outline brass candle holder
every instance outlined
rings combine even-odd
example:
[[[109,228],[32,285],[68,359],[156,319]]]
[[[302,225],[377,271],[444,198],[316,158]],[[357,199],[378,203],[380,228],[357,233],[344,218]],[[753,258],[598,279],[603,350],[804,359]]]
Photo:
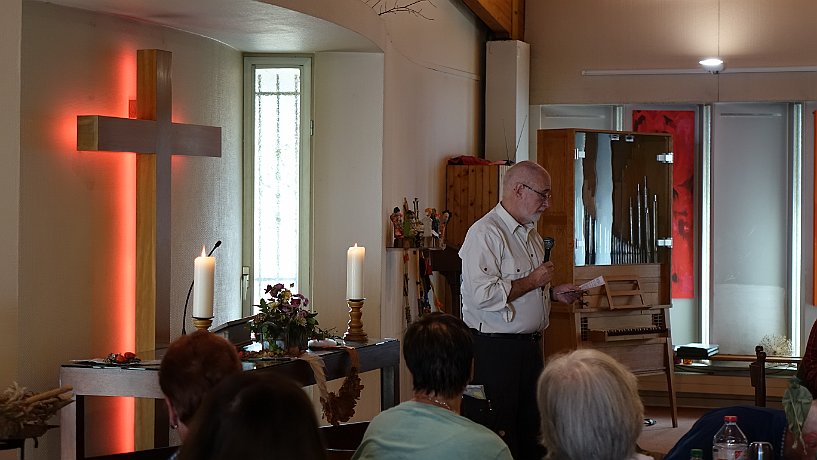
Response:
[[[347,299],[347,303],[349,307],[349,313],[350,319],[347,324],[347,329],[342,338],[347,341],[358,342],[364,343],[368,341],[367,335],[363,329],[362,316],[362,309],[365,299]]]
[[[213,317],[207,318],[201,318],[193,317],[192,322],[195,328],[200,329],[209,330],[209,328],[212,324],[213,320]]]

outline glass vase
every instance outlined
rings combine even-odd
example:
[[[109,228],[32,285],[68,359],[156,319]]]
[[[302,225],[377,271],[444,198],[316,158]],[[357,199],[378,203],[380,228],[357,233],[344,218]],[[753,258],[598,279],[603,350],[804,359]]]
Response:
[[[308,335],[306,331],[299,329],[291,329],[287,331],[284,341],[286,354],[292,356],[300,356],[305,349],[306,351],[308,340]]]
[[[270,339],[267,334],[265,334],[262,332],[254,332],[254,340],[260,344],[262,350],[270,350]]]

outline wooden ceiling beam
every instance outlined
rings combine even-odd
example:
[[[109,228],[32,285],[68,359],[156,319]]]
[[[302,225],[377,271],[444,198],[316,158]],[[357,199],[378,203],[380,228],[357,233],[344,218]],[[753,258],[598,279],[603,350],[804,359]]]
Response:
[[[478,18],[486,24],[491,31],[495,34],[495,38],[508,38],[516,40],[524,40],[524,13],[525,7],[524,0],[463,0],[464,4],[476,14]]]

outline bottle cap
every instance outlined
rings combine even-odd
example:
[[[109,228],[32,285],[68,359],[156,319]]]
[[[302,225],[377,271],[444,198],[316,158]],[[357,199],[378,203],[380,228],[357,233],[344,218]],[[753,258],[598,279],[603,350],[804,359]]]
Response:
[[[737,422],[737,416],[731,415],[727,415],[725,416],[724,417],[724,421],[727,422]]]
[[[702,457],[703,453],[703,451],[704,450],[695,448],[696,449],[691,449],[691,456],[694,457]]]

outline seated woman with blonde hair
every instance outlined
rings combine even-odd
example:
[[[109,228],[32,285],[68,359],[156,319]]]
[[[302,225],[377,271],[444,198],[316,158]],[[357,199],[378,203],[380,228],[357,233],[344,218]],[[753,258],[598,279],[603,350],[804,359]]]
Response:
[[[548,362],[538,381],[537,390],[538,405],[541,418],[541,439],[548,452],[546,459],[567,460],[603,460],[650,459],[636,452],[636,443],[643,426],[643,405],[638,394],[636,378],[630,371],[610,356],[594,349],[582,349],[558,356]]]

